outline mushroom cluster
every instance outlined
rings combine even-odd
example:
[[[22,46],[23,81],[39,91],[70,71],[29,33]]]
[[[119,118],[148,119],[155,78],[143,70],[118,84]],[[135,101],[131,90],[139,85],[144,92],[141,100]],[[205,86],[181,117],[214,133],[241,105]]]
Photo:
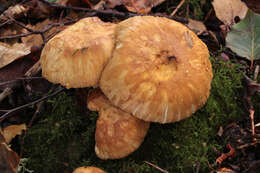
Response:
[[[88,94],[88,109],[99,112],[99,117],[96,123],[95,141],[96,139],[95,151],[98,157],[102,159],[118,159],[126,156],[133,152],[140,146],[146,135],[149,128],[149,122],[168,123],[179,121],[190,116],[205,104],[209,96],[212,77],[212,70],[207,47],[195,34],[182,24],[164,17],[138,16],[127,19],[117,24],[102,22],[99,18],[95,17],[85,18],[67,28],[63,31],[52,38],[45,46],[41,54],[42,75],[51,82],[55,83],[59,83],[67,88],[80,88],[92,86],[97,87]]]

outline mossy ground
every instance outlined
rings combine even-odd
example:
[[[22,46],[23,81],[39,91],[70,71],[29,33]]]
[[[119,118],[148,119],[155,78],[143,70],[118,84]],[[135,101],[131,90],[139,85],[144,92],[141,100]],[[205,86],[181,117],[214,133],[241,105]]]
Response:
[[[110,173],[126,173],[130,172],[145,173],[160,172],[143,161],[148,161],[170,172],[194,172],[199,164],[200,166],[200,172],[208,172],[216,167],[215,163],[216,155],[214,147],[221,151],[223,146],[223,141],[216,135],[220,125],[224,126],[230,121],[245,116],[245,113],[242,108],[240,99],[242,74],[238,65],[230,63],[225,63],[211,58],[214,70],[214,78],[212,84],[211,95],[206,105],[189,118],[173,124],[152,124],[147,136],[139,149],[128,157],[118,160],[101,160],[96,157],[94,150],[94,144],[95,122],[97,118],[97,113],[91,112],[84,114],[77,109],[74,96],[73,91],[63,93],[53,99],[47,102],[48,111],[38,117],[32,128],[28,130],[25,138],[24,151],[23,157],[29,159],[26,166],[28,170],[33,170],[37,173],[48,173],[53,172],[62,173],[66,170],[70,172],[77,167],[90,165],[99,167]]]

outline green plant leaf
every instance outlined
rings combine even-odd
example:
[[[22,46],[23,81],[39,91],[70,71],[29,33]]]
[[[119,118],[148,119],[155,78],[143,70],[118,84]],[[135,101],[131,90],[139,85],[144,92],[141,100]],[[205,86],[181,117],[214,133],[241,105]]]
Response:
[[[246,58],[252,61],[258,59],[260,59],[260,15],[255,13],[250,10],[249,9],[246,16],[243,20],[236,24],[232,26],[231,31],[227,34],[226,41],[226,46],[228,47],[234,52],[238,55]]]

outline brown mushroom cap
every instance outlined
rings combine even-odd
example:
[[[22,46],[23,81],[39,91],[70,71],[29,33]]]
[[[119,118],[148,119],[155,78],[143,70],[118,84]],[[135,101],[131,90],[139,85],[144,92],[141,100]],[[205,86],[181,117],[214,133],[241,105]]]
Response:
[[[114,34],[115,24],[111,23],[106,23],[102,22],[99,18],[95,17],[85,18],[70,26],[55,36],[47,43],[42,51],[41,57],[42,75],[51,82],[55,83],[59,83],[67,88],[78,88],[90,86],[96,86],[100,78],[101,73],[108,60],[110,59],[111,55],[114,45]]]
[[[130,154],[136,150],[140,146],[144,139],[146,135],[149,128],[149,123],[142,120],[138,119],[123,111],[111,105],[108,100],[103,94],[100,90],[93,90],[88,97],[88,107],[93,110],[99,110],[99,117],[96,123],[96,127],[95,138],[96,142],[95,147],[95,151],[98,157],[102,159],[117,159],[122,158]]]
[[[104,171],[99,168],[91,166],[87,167],[81,167],[77,168],[72,172],[75,173],[105,173],[105,171]]]
[[[113,104],[123,110],[132,114],[138,118],[148,121],[166,123],[178,121],[189,116],[204,105],[209,96],[212,77],[212,70],[207,47],[196,35],[185,26],[175,21],[160,17],[144,16],[138,16],[126,20],[118,24],[116,28],[116,43],[112,58],[107,65],[102,73],[100,83],[100,88]]]

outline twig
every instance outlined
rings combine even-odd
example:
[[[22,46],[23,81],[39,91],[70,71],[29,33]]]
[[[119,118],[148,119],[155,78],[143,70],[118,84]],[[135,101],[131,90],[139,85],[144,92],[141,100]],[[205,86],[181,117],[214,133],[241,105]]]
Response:
[[[254,140],[255,132],[254,119],[254,111],[255,113],[254,109],[249,109],[249,111],[250,115],[249,115],[251,122],[251,127],[253,140]]]
[[[23,23],[19,22],[12,17],[10,16],[8,16],[9,19],[16,24],[21,27],[25,29],[30,32],[38,32],[36,31],[32,30],[32,29],[24,25]],[[39,34],[40,33],[38,33],[38,34]]]
[[[221,156],[216,159],[216,163],[220,164],[229,157],[232,157],[235,153],[235,149],[229,144],[228,143],[227,148],[228,148],[231,150],[227,153],[222,153]]]
[[[50,1],[44,0],[38,0],[52,7],[63,9],[67,9],[79,11],[84,11],[92,14],[89,16],[105,16],[109,15],[118,18],[125,19],[136,16],[145,16],[141,14],[139,14],[128,12],[120,12],[113,9],[109,9],[103,10],[99,9],[99,10],[93,8],[93,9],[77,7],[67,6],[59,4],[48,2]],[[188,23],[187,19],[179,17],[169,16],[163,16],[165,17],[178,21],[182,23]],[[161,16],[163,15],[151,15],[154,16]]]
[[[147,161],[144,161],[145,163],[151,166],[164,173],[169,173],[169,172],[163,169],[158,166]]]
[[[199,161],[196,168],[196,173],[199,173],[201,164]]]
[[[11,88],[7,87],[7,89],[6,87],[2,93],[0,93],[0,102],[6,97],[11,94],[12,94],[13,90]]]
[[[15,35],[12,35],[0,37],[0,40],[7,39],[19,38],[24,37],[31,35],[37,34],[41,34],[41,35],[50,30],[51,28],[59,26],[68,25],[74,23],[80,19],[77,19],[69,21],[62,23],[53,23],[49,25],[45,28],[41,30],[31,30],[32,32]],[[11,20],[14,21],[16,20]],[[42,41],[45,42],[44,40]],[[21,24],[20,26],[22,26]],[[28,28],[27,26],[26,28]],[[43,39],[45,38],[41,38]]]
[[[184,4],[185,0],[181,0],[181,1],[176,8],[170,15],[170,16],[174,16],[181,6]]]
[[[49,95],[43,97],[30,103],[17,107],[13,109],[8,110],[8,112],[4,114],[4,115],[0,117],[0,123],[7,118],[13,115],[11,114],[14,113],[16,111],[21,110],[25,108],[33,105],[47,99],[48,98],[52,97],[56,95],[65,89],[63,87],[59,87],[59,89],[53,93]]]
[[[237,149],[243,149],[248,147],[253,146],[259,143],[260,143],[260,140],[257,140],[251,143],[245,144],[237,147]]]
[[[135,16],[139,15],[138,14],[130,13],[126,13],[120,12],[113,10],[110,9],[106,10],[98,10],[87,8],[77,7],[61,5],[61,4],[52,3],[46,0],[38,0],[52,7],[63,9],[69,9],[79,11],[91,12],[95,12],[97,16],[98,14],[105,15],[112,15],[116,17],[127,18]]]
[[[6,24],[10,22],[10,20],[6,20],[6,21],[0,24],[0,28]]]
[[[39,102],[36,106],[37,106],[37,108],[28,125],[26,130],[25,131],[25,132],[22,138],[21,144],[20,147],[21,145],[20,152],[20,158],[22,158],[24,149],[24,144],[25,138],[27,134],[28,129],[31,128],[33,122],[39,113],[41,108],[43,105],[43,101]]]
[[[35,63],[25,74],[25,76],[29,77],[37,75],[41,70],[41,67],[39,59],[38,62]]]
[[[27,127],[30,128],[31,127],[33,122],[39,113],[41,108],[43,104],[43,101],[39,102],[37,105],[36,104],[37,108],[34,114],[29,123]]]
[[[257,64],[254,72],[254,81],[256,81],[259,73],[259,68],[260,66],[258,65]]]
[[[35,34],[36,33],[25,33],[21,34],[13,35],[4,36],[0,37],[0,40],[7,39],[11,39],[24,37]]]
[[[17,78],[13,80],[2,82],[0,82],[0,86],[5,85],[16,82],[20,80],[23,81],[21,80],[26,80],[39,79],[43,79],[43,77],[27,77],[25,78]]]
[[[0,112],[8,112],[10,110],[0,110]]]

